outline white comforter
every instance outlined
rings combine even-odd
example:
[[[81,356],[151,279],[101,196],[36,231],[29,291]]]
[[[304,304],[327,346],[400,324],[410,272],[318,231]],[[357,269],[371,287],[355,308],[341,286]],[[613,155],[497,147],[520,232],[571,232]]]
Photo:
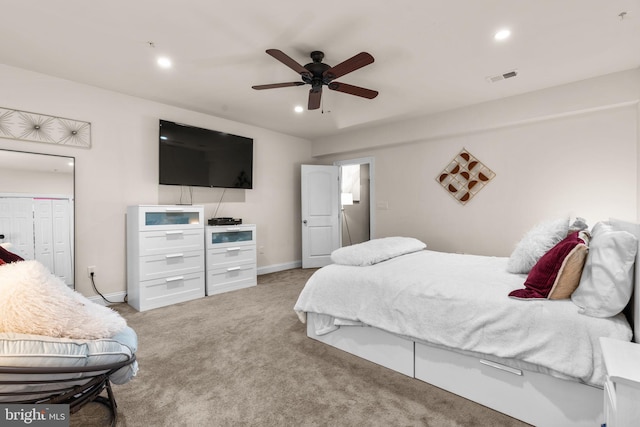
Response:
[[[631,340],[631,329],[623,314],[610,318],[594,318],[578,313],[578,308],[569,300],[518,300],[507,297],[509,292],[522,287],[526,276],[506,273],[507,258],[442,253],[427,250],[400,256],[368,267],[348,266],[335,264],[324,267],[313,274],[299,296],[294,308],[304,320],[303,313],[314,312],[369,325],[394,333],[441,346],[519,360],[546,368],[590,384],[603,385],[604,371],[598,338],[604,336],[627,340]]]

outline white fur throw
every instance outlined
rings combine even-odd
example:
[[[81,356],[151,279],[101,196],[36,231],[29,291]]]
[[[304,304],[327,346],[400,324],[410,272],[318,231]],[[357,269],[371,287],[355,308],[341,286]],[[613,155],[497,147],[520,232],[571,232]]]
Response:
[[[111,337],[126,327],[126,321],[116,312],[108,308],[92,302],[79,293],[72,290],[61,280],[53,275],[44,265],[34,260],[26,260],[0,266],[0,332],[10,332],[79,339],[95,339]]]
[[[426,248],[426,244],[417,239],[409,237],[385,237],[371,240],[361,243],[343,247],[333,251],[331,255],[331,260],[337,264],[359,266],[366,266],[371,265],[402,255],[414,252],[420,251]]]
[[[516,246],[509,259],[507,265],[507,271],[511,273],[520,274],[528,274],[541,257],[548,251],[567,236],[569,229],[569,218],[562,218],[554,220],[541,222],[527,232]]]

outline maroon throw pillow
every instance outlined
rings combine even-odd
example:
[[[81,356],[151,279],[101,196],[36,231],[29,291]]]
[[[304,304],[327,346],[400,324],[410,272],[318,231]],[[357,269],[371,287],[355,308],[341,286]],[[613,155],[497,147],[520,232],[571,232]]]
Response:
[[[4,248],[5,247],[0,246],[0,259],[6,263],[16,262],[19,261],[23,261],[24,259],[16,254],[10,252]]]
[[[552,289],[564,260],[578,244],[585,244],[585,241],[579,237],[579,232],[577,231],[571,233],[563,240],[557,244],[540,258],[528,275],[524,284],[525,288],[512,291],[509,295],[510,297],[523,299],[540,298],[547,298]]]

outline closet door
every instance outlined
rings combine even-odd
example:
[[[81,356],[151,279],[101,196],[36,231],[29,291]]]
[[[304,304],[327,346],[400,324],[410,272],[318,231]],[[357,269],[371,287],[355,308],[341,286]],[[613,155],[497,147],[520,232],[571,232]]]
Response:
[[[53,257],[54,269],[56,276],[60,277],[68,285],[73,285],[72,258],[71,244],[72,240],[71,235],[71,208],[69,199],[56,199],[52,201],[53,229]]]
[[[32,199],[28,198],[16,198],[8,197],[6,198],[0,198],[0,233],[5,236],[3,242],[8,242],[12,244],[11,252],[15,253],[25,259],[34,259],[34,241],[33,218],[33,210]]]
[[[48,199],[34,199],[34,218],[35,240],[35,259],[47,267],[53,273],[57,275],[54,264],[53,247],[53,225],[52,202]]]

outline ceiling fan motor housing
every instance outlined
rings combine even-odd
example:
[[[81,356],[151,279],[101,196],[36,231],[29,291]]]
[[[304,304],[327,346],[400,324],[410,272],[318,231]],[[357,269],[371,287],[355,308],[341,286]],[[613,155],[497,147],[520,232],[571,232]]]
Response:
[[[301,75],[304,82],[312,86],[312,91],[320,91],[322,85],[328,85],[333,78],[329,73],[325,76],[323,75],[325,71],[331,68],[330,66],[321,62],[324,57],[324,53],[320,51],[313,51],[310,55],[313,61],[313,62],[304,65],[304,68],[309,71],[310,75],[306,74]]]

